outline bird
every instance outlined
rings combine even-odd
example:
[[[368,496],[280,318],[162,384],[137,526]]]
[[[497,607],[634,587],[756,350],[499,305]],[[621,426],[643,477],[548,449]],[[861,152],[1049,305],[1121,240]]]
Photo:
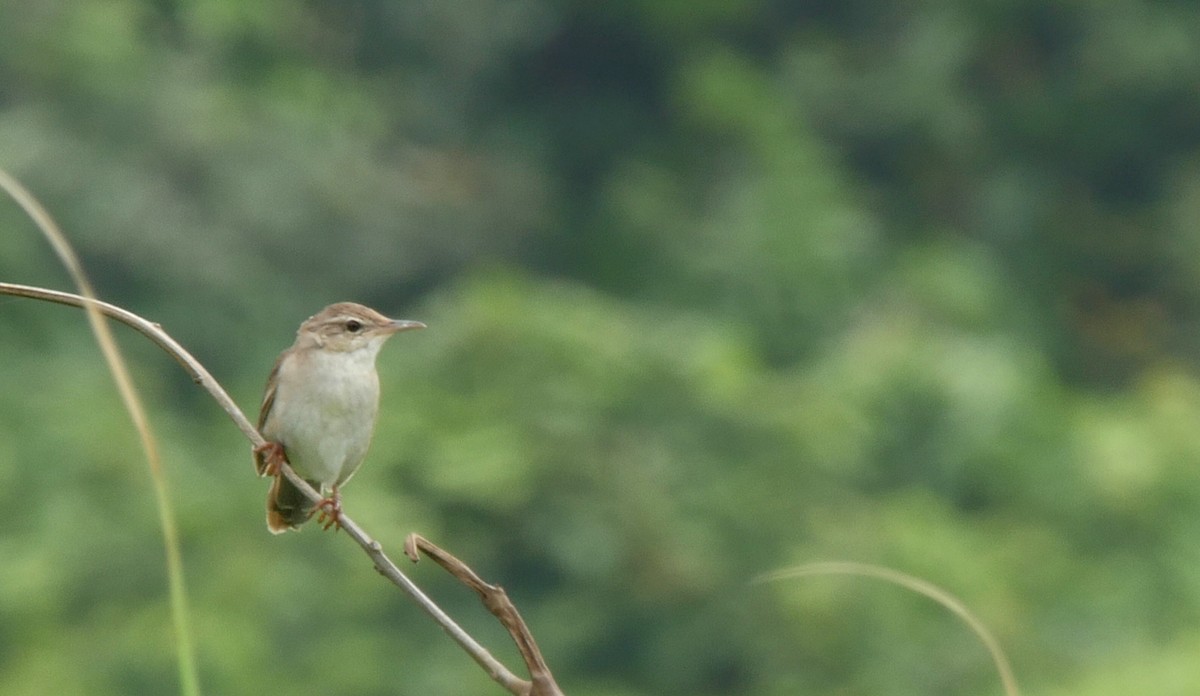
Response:
[[[299,527],[319,509],[318,524],[340,528],[341,508],[340,488],[354,475],[363,461],[371,441],[378,411],[379,384],[375,358],[388,338],[399,332],[426,328],[420,321],[391,319],[366,306],[351,302],[341,302],[329,305],[303,322],[297,332],[294,344],[279,355],[268,378],[258,418],[258,429],[266,442],[252,449],[257,474],[274,477],[267,499],[267,527],[276,535]],[[279,471],[284,461],[324,497],[316,504]]]

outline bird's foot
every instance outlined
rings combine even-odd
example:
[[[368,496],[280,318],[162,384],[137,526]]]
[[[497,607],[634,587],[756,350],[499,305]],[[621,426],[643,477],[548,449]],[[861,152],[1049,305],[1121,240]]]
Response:
[[[317,518],[317,524],[321,525],[323,530],[327,530],[332,527],[336,530],[341,528],[341,519],[342,513],[340,492],[334,487],[331,495],[324,498],[316,504],[314,511],[318,513]]]
[[[253,452],[256,457],[258,475],[263,476],[275,476],[279,474],[282,464],[288,461],[282,444],[268,441],[253,448]]]

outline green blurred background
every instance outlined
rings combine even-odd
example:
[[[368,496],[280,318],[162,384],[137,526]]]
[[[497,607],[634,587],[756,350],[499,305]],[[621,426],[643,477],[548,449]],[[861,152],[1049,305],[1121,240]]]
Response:
[[[837,558],[886,565],[940,584],[972,607],[1005,645],[1029,695],[1197,694],[1200,676],[1200,4],[1172,0],[792,1],[309,0],[0,0],[0,163],[33,189],[74,240],[103,297],[159,322],[208,366],[253,417],[270,364],[303,319],[331,301],[356,300],[430,326],[394,340],[379,358],[384,384],[380,425],[366,466],[346,491],[347,511],[393,551],[417,529],[505,586],[526,615],[563,688],[574,696],[658,694],[1000,694],[986,652],[957,620],[928,600],[870,580],[823,578],[754,586],[760,572]],[[159,528],[136,438],[79,311],[8,297],[0,312],[0,694],[168,694],[177,690]],[[264,482],[254,479],[247,441],[175,364],[132,332],[119,330],[161,439],[181,526],[203,685],[207,694],[496,694],[501,692],[344,538],[311,528],[276,539],[263,527]],[[11,202],[0,205],[0,280],[64,288],[69,283],[33,226]],[[467,593],[425,563],[412,572],[455,615],[511,662],[504,636]]]

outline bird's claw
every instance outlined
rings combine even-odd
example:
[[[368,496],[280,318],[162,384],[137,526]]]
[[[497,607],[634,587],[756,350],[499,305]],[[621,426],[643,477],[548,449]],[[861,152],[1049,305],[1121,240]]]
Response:
[[[257,458],[257,469],[260,476],[275,476],[279,474],[282,464],[287,461],[285,449],[280,443],[268,441],[253,448],[253,452]]]
[[[317,512],[317,524],[321,525],[323,530],[327,530],[332,527],[336,530],[341,529],[341,519],[342,513],[340,493],[335,489],[332,495],[324,498],[316,504],[314,511]]]

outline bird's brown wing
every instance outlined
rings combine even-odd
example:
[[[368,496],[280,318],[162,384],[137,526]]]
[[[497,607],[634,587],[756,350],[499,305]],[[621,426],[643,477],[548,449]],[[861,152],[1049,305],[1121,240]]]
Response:
[[[276,392],[277,378],[284,355],[282,353],[277,359],[270,373],[263,398],[257,423],[257,428],[261,434],[274,403]],[[266,473],[268,466],[266,455],[269,450],[257,446],[253,451],[254,461],[256,470],[261,477]]]

